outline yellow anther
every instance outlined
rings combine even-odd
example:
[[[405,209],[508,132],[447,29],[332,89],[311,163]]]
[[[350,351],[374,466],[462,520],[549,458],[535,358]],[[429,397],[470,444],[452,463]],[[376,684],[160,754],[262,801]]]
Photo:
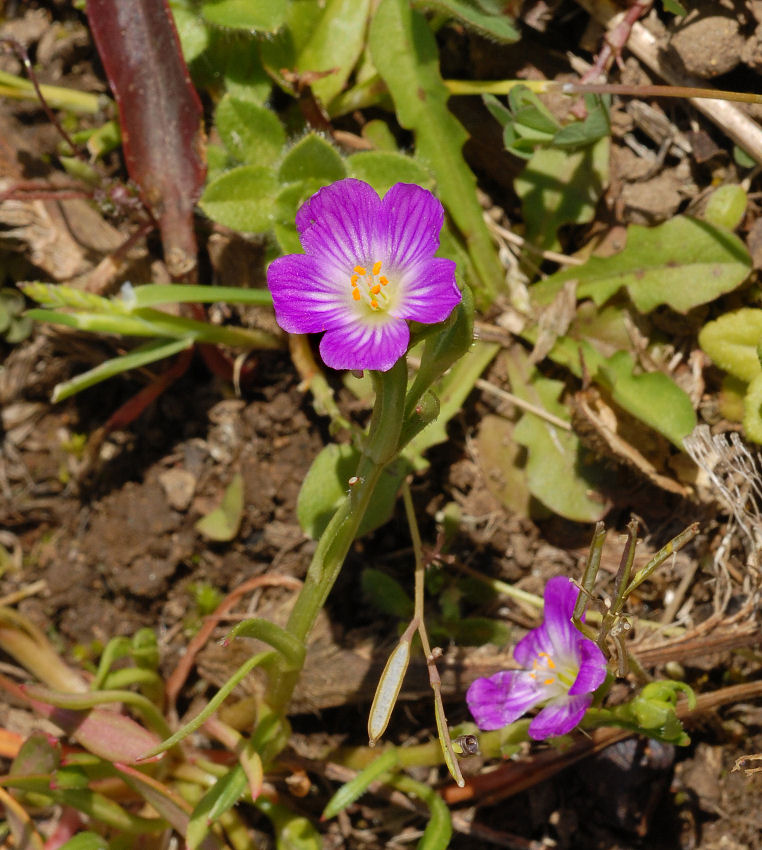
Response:
[[[355,274],[353,274],[350,279],[352,286],[357,286],[358,281],[359,279],[359,275]]]
[[[380,276],[379,280],[382,285],[386,286],[388,283],[388,279],[384,276]]]
[[[376,295],[380,293],[381,289],[380,285],[376,285],[370,288],[370,290],[371,294]]]
[[[553,684],[555,680],[553,679],[555,678],[548,678],[543,681],[543,684],[548,685]]]
[[[378,261],[373,265],[372,272],[374,276],[379,274],[382,266],[382,261]]]
[[[361,295],[358,289],[353,289],[352,294],[353,299],[356,300],[361,300]]]
[[[358,275],[365,275],[367,272],[366,268],[358,265],[354,267],[353,271]]]
[[[378,309],[378,302],[374,299],[372,299],[370,303],[372,309]]]

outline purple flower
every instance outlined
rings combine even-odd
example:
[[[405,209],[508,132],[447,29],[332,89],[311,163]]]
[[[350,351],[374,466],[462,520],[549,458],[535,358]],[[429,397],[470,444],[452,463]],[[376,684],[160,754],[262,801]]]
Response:
[[[445,320],[462,298],[454,277],[455,263],[449,259],[435,258],[444,215],[441,203],[430,193],[419,186],[397,183],[381,199],[369,184],[356,179],[345,179],[321,189],[298,209],[296,224],[305,253],[283,256],[270,264],[267,275],[278,323],[288,333],[326,332],[319,347],[324,363],[335,369],[370,369],[388,371],[407,350],[409,339],[408,320],[429,324]]]
[[[500,672],[490,677],[477,679],[469,687],[466,698],[470,710],[480,728],[487,730],[498,729],[514,721],[539,703],[545,705],[529,725],[529,737],[539,740],[569,732],[579,723],[592,701],[592,694],[604,681],[606,674],[606,659],[597,645],[583,635],[572,623],[571,618],[579,591],[566,577],[555,577],[547,583],[544,596],[545,619],[541,626],[529,632],[514,648],[514,658],[525,669]]]

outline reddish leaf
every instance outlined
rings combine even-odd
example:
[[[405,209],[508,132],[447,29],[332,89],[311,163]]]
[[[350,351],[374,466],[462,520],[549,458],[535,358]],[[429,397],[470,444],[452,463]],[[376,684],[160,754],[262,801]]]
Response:
[[[167,0],[87,0],[87,12],[93,37],[118,105],[125,160],[130,177],[139,185],[142,199],[159,222],[166,264],[174,278],[186,277],[196,266],[196,242],[193,227],[193,210],[202,188],[206,172],[203,150],[202,108],[185,64]]]

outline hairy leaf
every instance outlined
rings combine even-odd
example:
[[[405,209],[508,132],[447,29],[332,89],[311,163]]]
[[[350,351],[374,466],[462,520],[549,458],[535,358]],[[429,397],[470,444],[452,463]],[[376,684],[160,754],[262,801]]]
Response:
[[[486,4],[475,2],[471,0],[414,0],[413,5],[418,8],[434,11],[451,17],[482,36],[506,44],[514,43],[519,40],[520,34],[514,24],[513,20],[504,10],[506,3],[489,4],[494,8],[484,8]]]

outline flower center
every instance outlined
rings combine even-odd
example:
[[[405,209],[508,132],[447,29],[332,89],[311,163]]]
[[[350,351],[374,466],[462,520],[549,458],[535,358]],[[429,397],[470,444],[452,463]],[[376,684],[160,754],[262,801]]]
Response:
[[[382,262],[377,260],[369,271],[365,266],[356,265],[350,278],[352,289],[352,298],[356,301],[364,301],[372,311],[381,311],[387,307],[390,299],[384,288],[390,283],[387,277],[381,274]]]

